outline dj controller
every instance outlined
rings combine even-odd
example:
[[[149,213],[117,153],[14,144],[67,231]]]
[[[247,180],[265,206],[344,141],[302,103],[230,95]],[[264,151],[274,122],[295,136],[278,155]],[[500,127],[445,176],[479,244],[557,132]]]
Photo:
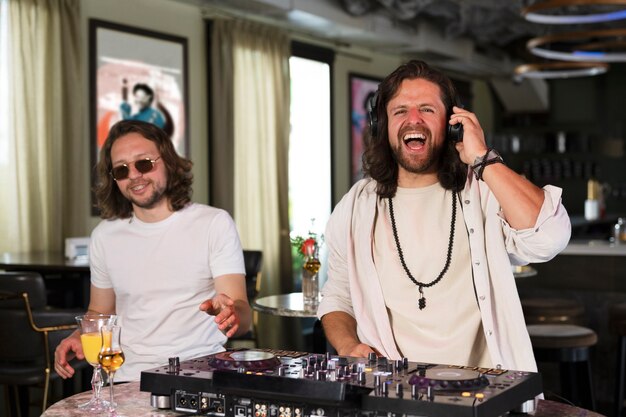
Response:
[[[496,369],[443,365],[389,359],[372,355],[367,358],[357,358],[268,349],[246,350],[230,350],[212,355],[181,362],[176,358],[170,358],[168,365],[144,371],[141,375],[140,390],[151,393],[151,405],[156,408],[165,408],[188,414],[197,414],[218,417],[322,417],[429,416],[438,417],[497,417],[508,413],[532,411],[524,407],[532,407],[533,399],[542,392],[541,377],[536,373]]]

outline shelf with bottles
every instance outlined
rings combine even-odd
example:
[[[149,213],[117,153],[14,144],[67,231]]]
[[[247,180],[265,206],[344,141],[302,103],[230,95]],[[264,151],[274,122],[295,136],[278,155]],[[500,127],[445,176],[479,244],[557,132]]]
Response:
[[[624,154],[624,144],[622,139],[614,139],[601,134],[578,131],[558,130],[538,130],[534,131],[522,130],[507,130],[502,132],[486,133],[486,141],[489,146],[498,150],[502,155],[513,154],[525,154],[592,155],[607,157],[621,158]]]
[[[502,154],[506,164],[517,172],[524,175],[528,179],[537,184],[557,182],[577,182],[586,181],[590,178],[600,178],[599,171],[599,163],[588,156],[574,155],[534,154]]]

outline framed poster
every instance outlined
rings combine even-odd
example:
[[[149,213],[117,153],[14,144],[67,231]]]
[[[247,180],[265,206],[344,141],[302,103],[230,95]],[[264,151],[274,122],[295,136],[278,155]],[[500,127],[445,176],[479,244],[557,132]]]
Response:
[[[110,127],[119,120],[128,119],[143,120],[154,124],[164,129],[171,138],[179,155],[187,157],[189,153],[188,106],[187,45],[186,38],[146,30],[94,19],[89,20],[89,62],[91,145],[91,167],[95,167],[99,152],[108,134]]]
[[[367,132],[368,125],[367,102],[375,93],[381,80],[376,78],[371,77],[358,74],[349,73],[349,96],[350,116],[351,120],[350,127],[350,137],[351,171],[350,173],[351,183],[354,183],[363,177],[361,159],[363,151],[363,135]]]

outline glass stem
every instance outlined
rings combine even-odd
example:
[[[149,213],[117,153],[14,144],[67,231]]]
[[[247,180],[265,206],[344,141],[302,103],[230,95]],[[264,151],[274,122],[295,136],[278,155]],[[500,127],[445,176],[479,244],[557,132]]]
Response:
[[[101,389],[103,385],[103,382],[101,374],[101,368],[100,366],[96,366],[95,365],[94,370],[92,377],[91,385],[92,385],[93,398],[98,399],[100,399],[100,395]]]
[[[115,371],[110,371],[109,374],[110,397],[110,410],[113,411],[115,410],[114,396],[114,392],[113,388]]]

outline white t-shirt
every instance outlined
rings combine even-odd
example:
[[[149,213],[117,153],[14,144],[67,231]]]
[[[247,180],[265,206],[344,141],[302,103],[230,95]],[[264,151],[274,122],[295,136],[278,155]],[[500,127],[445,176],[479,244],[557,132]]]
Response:
[[[138,380],[142,370],[167,364],[168,358],[177,356],[182,360],[222,351],[226,338],[217,328],[213,317],[198,309],[201,303],[215,295],[213,278],[227,274],[245,274],[243,252],[235,225],[228,213],[223,210],[200,204],[191,204],[162,221],[154,223],[145,223],[133,216],[129,219],[104,220],[93,230],[90,249],[91,282],[97,288],[113,288],[116,296],[116,312],[119,316],[118,324],[122,326],[121,339],[126,361],[116,374],[116,381]]]
[[[423,288],[426,307],[421,311],[418,306],[419,288],[408,276],[400,262],[390,220],[388,198],[378,200],[373,247],[375,263],[397,346],[402,355],[414,361],[445,364],[491,367],[473,283],[469,243],[461,208],[457,198],[454,241],[450,265],[440,281],[430,287]],[[404,260],[410,272],[418,282],[429,284],[437,278],[445,266],[448,250],[452,212],[452,192],[444,189],[437,183],[431,186],[411,189],[398,187],[393,203],[396,225]]]

